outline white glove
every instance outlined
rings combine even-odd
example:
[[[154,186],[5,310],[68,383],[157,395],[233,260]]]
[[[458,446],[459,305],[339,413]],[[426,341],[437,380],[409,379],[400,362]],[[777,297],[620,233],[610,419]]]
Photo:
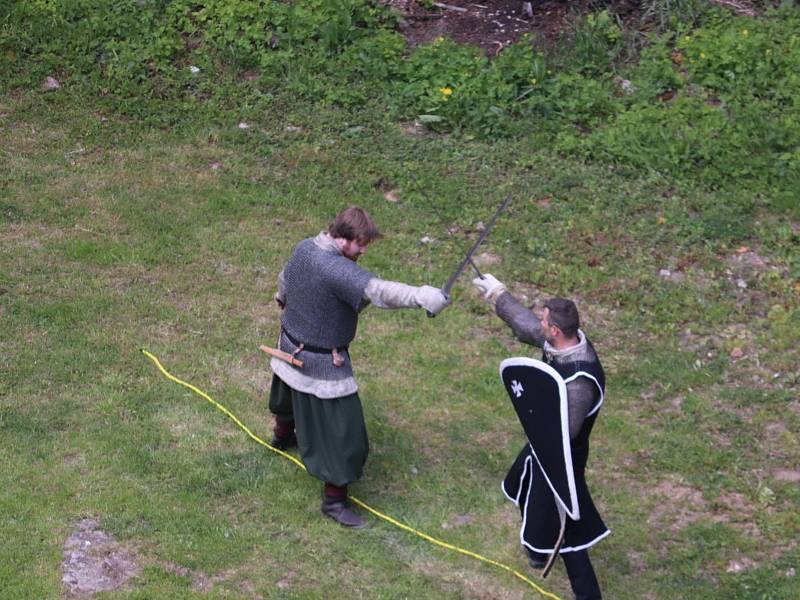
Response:
[[[488,273],[484,273],[482,278],[480,277],[473,278],[473,283],[484,295],[487,300],[492,301],[498,296],[506,290],[505,285],[499,281],[492,275]]]
[[[441,289],[426,285],[418,287],[415,295],[415,299],[418,305],[426,310],[433,315],[435,315],[442,311],[446,306],[450,304],[450,300],[445,296]]]

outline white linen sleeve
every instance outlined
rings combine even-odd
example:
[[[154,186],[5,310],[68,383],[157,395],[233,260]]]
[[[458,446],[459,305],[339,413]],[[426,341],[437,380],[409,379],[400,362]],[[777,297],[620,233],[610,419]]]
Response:
[[[378,278],[372,278],[366,286],[364,295],[374,306],[385,309],[418,307],[417,297],[418,287],[397,282],[382,280]]]

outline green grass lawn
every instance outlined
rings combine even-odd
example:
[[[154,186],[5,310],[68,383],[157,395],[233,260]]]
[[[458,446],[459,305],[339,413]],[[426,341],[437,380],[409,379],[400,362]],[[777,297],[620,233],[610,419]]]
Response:
[[[513,193],[513,203],[481,250],[484,267],[530,303],[558,294],[575,298],[607,371],[607,398],[594,432],[587,479],[612,535],[591,552],[607,598],[797,598],[800,526],[799,284],[791,267],[799,252],[800,222],[760,204],[744,220],[725,196],[662,177],[567,161],[530,138],[490,143],[432,134],[410,134],[374,109],[358,119],[321,106],[287,106],[266,124],[240,130],[235,121],[173,131],[146,129],[51,95],[0,96],[0,456],[0,597],[57,598],[64,595],[61,568],[65,540],[82,518],[93,518],[135,556],[142,572],[126,587],[103,598],[536,598],[536,592],[505,571],[432,545],[373,517],[364,531],[345,531],[319,515],[320,485],[289,462],[255,443],[206,401],[163,377],[139,350],[151,350],[172,373],[208,392],[266,440],[271,426],[265,401],[271,374],[259,345],[276,339],[279,314],[272,300],[276,276],[296,242],[323,229],[340,208],[356,202],[371,212],[386,234],[363,258],[364,267],[385,278],[441,286],[503,196]],[[537,350],[517,343],[463,276],[453,291],[453,305],[433,320],[420,311],[366,311],[352,350],[372,446],[365,476],[350,491],[370,505],[430,535],[509,565],[561,597],[571,597],[562,564],[544,582],[529,571],[519,546],[517,510],[501,496],[500,481],[525,438],[497,377],[498,362],[511,355],[539,356]],[[400,201],[384,198],[392,188]]]

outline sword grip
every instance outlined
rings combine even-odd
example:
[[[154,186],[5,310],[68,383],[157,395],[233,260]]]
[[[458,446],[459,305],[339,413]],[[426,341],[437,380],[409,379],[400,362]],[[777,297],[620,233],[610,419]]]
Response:
[[[426,313],[429,318],[433,318],[437,315],[429,311],[426,310]],[[444,290],[442,290],[442,292],[446,299],[449,305],[450,298],[449,294],[444,292]]]

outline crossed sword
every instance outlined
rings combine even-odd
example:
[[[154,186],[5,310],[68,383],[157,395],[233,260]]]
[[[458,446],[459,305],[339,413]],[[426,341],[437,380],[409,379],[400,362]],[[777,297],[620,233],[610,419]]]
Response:
[[[483,280],[484,276],[475,264],[472,258],[477,249],[490,233],[500,215],[504,211],[511,200],[512,197],[510,193],[503,201],[497,209],[486,227],[470,249],[464,258],[440,290],[448,300],[450,296],[450,290],[467,265],[471,265],[479,277]],[[428,317],[435,317],[432,313],[428,312]]]
[[[484,276],[480,271],[473,261],[472,258],[477,249],[490,233],[498,218],[506,208],[512,197],[510,193],[496,210],[488,224],[474,243],[466,255],[441,289],[445,297],[449,300],[450,296],[450,290],[467,265],[471,266],[482,280]],[[284,361],[299,367],[303,368],[303,362],[293,355],[275,348],[262,345],[259,348],[263,351]],[[429,317],[434,317],[434,313],[428,312]]]
[[[468,264],[472,267],[480,278],[485,278],[472,259],[475,252],[491,231],[499,217],[504,212],[512,197],[510,193],[496,210],[488,224],[455,270],[441,289],[446,298],[450,298],[450,290]],[[564,540],[566,519],[564,509],[558,505],[561,524],[559,536],[553,553],[547,562],[542,572],[542,578],[547,577],[558,555]],[[260,349],[272,355],[302,368],[303,362],[286,352],[260,345]],[[434,313],[428,312],[429,317],[435,317]]]

